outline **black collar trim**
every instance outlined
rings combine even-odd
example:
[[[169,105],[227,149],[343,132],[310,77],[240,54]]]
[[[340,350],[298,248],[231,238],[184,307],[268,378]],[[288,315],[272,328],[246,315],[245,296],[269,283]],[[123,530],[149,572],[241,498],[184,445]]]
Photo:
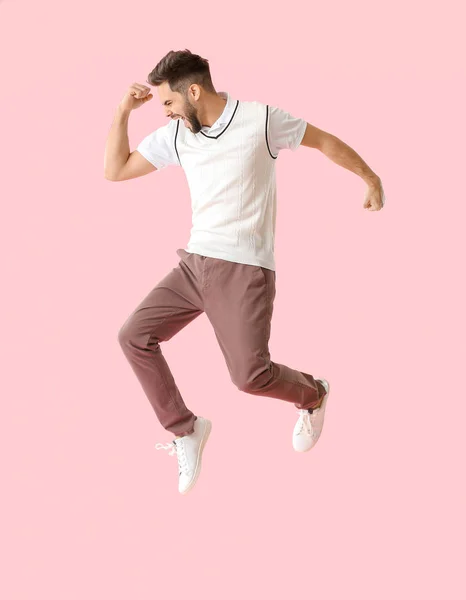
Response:
[[[228,128],[232,121],[237,111],[237,109],[239,105],[239,100],[237,100],[235,108],[230,120],[226,126],[218,135],[214,136],[212,136],[208,135],[202,131],[200,131],[201,134],[208,138],[214,139],[218,139]]]
[[[177,139],[179,128],[180,123],[180,119],[178,119],[177,122],[176,130],[174,140],[174,145],[175,149],[178,159],[180,166],[182,166],[181,163],[177,147]]]

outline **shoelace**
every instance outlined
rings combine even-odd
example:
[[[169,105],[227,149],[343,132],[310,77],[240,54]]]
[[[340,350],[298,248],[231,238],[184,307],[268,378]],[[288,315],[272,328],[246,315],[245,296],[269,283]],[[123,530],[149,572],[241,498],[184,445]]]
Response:
[[[310,436],[312,435],[312,427],[311,414],[305,409],[301,409],[297,411],[300,416],[298,423],[299,426],[296,435],[300,435],[305,428],[307,434]]]
[[[173,455],[176,454],[178,459],[179,473],[180,474],[183,472],[188,473],[188,466],[187,459],[185,451],[185,447],[183,443],[180,439],[177,443],[173,442],[165,444],[158,443],[154,446],[158,450],[164,449],[165,450],[169,450],[169,455]]]
[[[320,407],[314,410],[312,414],[306,409],[299,409],[298,414],[300,415],[300,419],[298,421],[299,425],[299,429],[297,431],[297,435],[301,434],[304,428],[309,436],[313,436],[313,422],[315,418],[319,411]]]

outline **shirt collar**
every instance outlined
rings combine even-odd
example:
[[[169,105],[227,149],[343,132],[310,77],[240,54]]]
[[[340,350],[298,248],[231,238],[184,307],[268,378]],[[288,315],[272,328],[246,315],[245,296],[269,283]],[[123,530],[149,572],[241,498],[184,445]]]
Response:
[[[211,127],[203,126],[203,131],[208,132],[212,131],[212,129],[219,127],[229,122],[234,111],[236,105],[236,101],[232,98],[228,92],[224,91],[217,92],[222,97],[227,100],[226,104],[222,113],[215,123]]]

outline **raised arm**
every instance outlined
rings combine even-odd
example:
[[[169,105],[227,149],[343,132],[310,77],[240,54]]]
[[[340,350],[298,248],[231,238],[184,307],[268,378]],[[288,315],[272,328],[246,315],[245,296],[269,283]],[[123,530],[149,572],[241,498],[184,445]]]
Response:
[[[130,179],[144,175],[156,170],[155,166],[145,158],[136,150],[130,153],[128,134],[128,122],[131,111],[153,98],[149,88],[141,84],[134,83],[129,89],[117,108],[107,139],[104,158],[104,177],[111,181],[120,181]]]

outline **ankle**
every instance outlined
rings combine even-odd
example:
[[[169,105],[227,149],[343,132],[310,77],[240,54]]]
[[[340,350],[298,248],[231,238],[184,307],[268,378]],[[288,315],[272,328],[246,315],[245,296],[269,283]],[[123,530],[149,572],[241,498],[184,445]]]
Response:
[[[313,411],[319,408],[320,408],[322,401],[321,399],[318,404],[308,409],[307,409],[310,414],[312,414]]]

